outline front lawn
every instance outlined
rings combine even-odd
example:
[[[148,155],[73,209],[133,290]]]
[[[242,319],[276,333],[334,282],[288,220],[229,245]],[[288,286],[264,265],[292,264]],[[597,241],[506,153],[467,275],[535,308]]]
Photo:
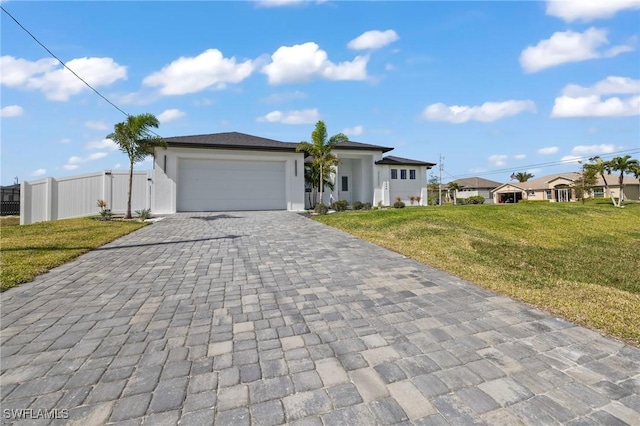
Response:
[[[52,221],[20,226],[8,226],[4,223],[0,228],[0,291],[4,291],[19,284],[32,281],[36,276],[65,263],[84,253],[101,246],[146,225],[146,223],[130,221],[98,221],[91,218],[81,218]]]
[[[640,346],[640,204],[629,204],[622,210],[607,204],[591,203],[445,206],[348,212],[316,217],[318,221],[341,229],[359,237],[449,272],[487,288],[537,306],[549,312]]]

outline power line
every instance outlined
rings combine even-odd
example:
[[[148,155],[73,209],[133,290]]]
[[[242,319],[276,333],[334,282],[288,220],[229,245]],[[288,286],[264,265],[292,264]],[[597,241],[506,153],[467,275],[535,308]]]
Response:
[[[22,29],[34,40],[54,58],[65,68],[69,71],[89,88],[109,104],[123,114],[128,117],[130,115],[124,111],[112,102],[93,87],[71,69],[59,58],[48,48],[41,42],[27,29],[12,15],[2,6],[0,4],[0,8]]]
[[[516,167],[511,167],[509,168],[497,169],[490,171],[474,173],[462,174],[451,176],[452,178],[457,179],[468,177],[484,176],[509,172],[513,171]],[[548,162],[529,165],[517,167],[517,168],[522,169],[527,169],[535,167],[543,168],[546,167],[550,167],[563,164],[571,164],[566,160],[557,160],[559,161]],[[615,152],[604,153],[598,155],[605,158],[612,157],[617,154],[631,154],[640,153],[640,149],[627,149],[629,150],[613,151]]]

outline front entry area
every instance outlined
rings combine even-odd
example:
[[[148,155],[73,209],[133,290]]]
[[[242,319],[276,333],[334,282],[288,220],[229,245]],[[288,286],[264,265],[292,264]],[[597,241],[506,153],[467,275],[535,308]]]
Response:
[[[565,187],[561,188],[556,188],[555,191],[555,196],[556,202],[570,202],[571,200],[571,188]]]
[[[180,159],[178,163],[177,202],[177,210],[185,212],[190,211],[269,210],[287,210],[286,196],[285,161],[259,161]]]

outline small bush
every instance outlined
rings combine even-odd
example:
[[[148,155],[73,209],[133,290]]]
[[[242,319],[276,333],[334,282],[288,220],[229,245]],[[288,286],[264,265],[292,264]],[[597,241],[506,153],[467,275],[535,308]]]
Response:
[[[355,210],[359,210],[363,209],[364,204],[362,202],[358,201],[352,203],[352,208]]]
[[[100,215],[99,221],[100,220],[107,221],[112,219],[113,213],[112,215],[111,209],[107,209],[107,204],[105,200],[99,199],[97,201],[97,207],[101,209],[99,213]]]
[[[322,203],[319,203],[318,205],[317,203],[314,209],[314,212],[320,215],[326,215],[328,212],[328,207]]]
[[[368,202],[362,205],[362,209],[365,210],[371,210],[372,208],[372,204]]]
[[[405,203],[401,201],[395,201],[393,205],[394,208],[403,208],[405,207]]]
[[[416,200],[416,197],[412,195],[409,198],[411,206],[412,204],[413,206]]]
[[[345,211],[347,209],[348,203],[346,200],[339,200],[332,203],[331,208],[336,211],[339,212]]]
[[[485,200],[485,198],[481,196],[472,196],[465,199],[467,200],[467,204],[484,204]]]
[[[415,201],[419,204],[421,200],[421,197],[419,196],[415,196]]]
[[[146,220],[151,218],[151,210],[149,207],[148,209],[136,210],[135,212],[139,219],[142,220]]]

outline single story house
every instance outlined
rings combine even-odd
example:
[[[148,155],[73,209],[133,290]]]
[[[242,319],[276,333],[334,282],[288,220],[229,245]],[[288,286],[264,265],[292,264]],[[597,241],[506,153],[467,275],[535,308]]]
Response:
[[[184,211],[277,210],[301,211],[305,209],[305,183],[304,179],[305,153],[296,151],[297,143],[278,141],[236,132],[183,136],[165,138],[168,148],[156,148],[154,156],[152,211],[158,214],[167,214]],[[340,161],[332,178],[335,184],[334,192],[325,191],[323,201],[327,204],[332,200],[346,200],[350,203],[357,201],[365,203],[391,205],[397,196],[407,201],[410,196],[422,196],[426,189],[426,171],[436,164],[382,155],[394,148],[349,141],[338,145],[333,151]]]
[[[553,174],[524,182],[506,183],[496,188],[493,192],[494,203],[515,203],[522,200],[534,200],[554,202],[575,202],[577,198],[573,187],[575,180],[579,178],[580,173],[574,172],[567,173]],[[624,198],[628,200],[640,200],[640,182],[633,177],[625,176],[623,181]],[[596,183],[590,196],[596,198],[609,198],[611,194],[606,190],[602,177],[598,175]],[[609,174],[604,176],[612,194],[615,199],[620,196],[619,175]]]
[[[485,203],[493,203],[493,197],[492,190],[501,185],[502,183],[478,177],[472,177],[468,178],[459,179],[449,182],[452,183],[456,183],[459,185],[460,189],[456,191],[456,199],[465,199],[474,196],[481,196],[485,198]]]

